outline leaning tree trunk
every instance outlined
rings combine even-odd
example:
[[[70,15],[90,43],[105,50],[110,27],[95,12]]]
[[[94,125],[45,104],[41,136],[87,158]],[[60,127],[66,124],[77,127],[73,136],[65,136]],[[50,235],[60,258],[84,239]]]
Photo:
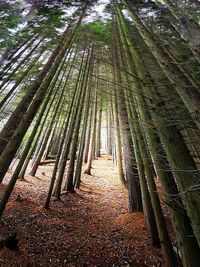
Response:
[[[79,70],[78,77],[76,83],[75,89],[77,92],[76,98],[73,111],[70,119],[70,123],[68,132],[65,138],[65,142],[62,154],[62,157],[60,161],[60,166],[57,180],[55,189],[54,190],[53,195],[58,199],[60,199],[61,189],[62,183],[66,165],[67,163],[67,159],[69,154],[72,138],[73,137],[74,123],[77,117],[78,109],[79,108],[78,104],[81,98],[81,88],[79,85],[80,80],[81,82],[82,76],[82,70],[84,62],[86,49],[82,54],[81,63],[81,65]]]
[[[93,53],[93,46],[90,52],[90,48],[89,46],[85,67],[85,71],[84,69],[82,81],[80,86],[82,94],[81,97],[79,104],[79,108],[76,120],[74,127],[74,133],[71,146],[70,160],[68,170],[66,181],[65,185],[64,190],[71,192],[74,192],[74,171],[76,155],[76,151],[78,146],[78,140],[80,127],[83,109],[86,95],[90,69],[91,63],[92,65]]]
[[[36,173],[41,160],[48,142],[49,138],[55,129],[54,129],[53,125],[56,118],[57,117],[58,119],[60,106],[61,106],[61,108],[64,103],[65,98],[64,97],[63,98],[66,87],[66,83],[67,85],[69,75],[65,78],[65,82],[63,86],[56,102],[56,105],[52,113],[52,117],[51,117],[49,125],[48,125],[46,133],[44,139],[40,148],[39,153],[38,153],[31,170],[30,175],[35,176]],[[62,76],[56,90],[59,91],[60,87],[67,69],[68,65],[67,66],[63,72]],[[67,54],[64,59],[61,67],[63,67],[64,64],[67,57]],[[71,67],[68,73],[68,74],[70,73],[71,69]],[[58,78],[58,77],[59,76],[55,77]]]
[[[139,176],[142,196],[143,209],[147,224],[151,235],[152,245],[156,247],[160,247],[160,242],[158,230],[156,222],[157,222],[154,213],[154,208],[152,204],[151,197],[152,191],[148,188],[147,184],[147,180],[146,178],[148,174],[146,171],[146,163],[153,169],[152,160],[150,159],[150,155],[147,151],[147,148],[145,144],[143,132],[139,123],[140,119],[137,114],[134,98],[130,90],[132,85],[128,77],[127,73],[125,73],[126,84],[126,88],[130,88],[128,89],[124,89],[126,97],[126,102],[128,114],[128,119],[131,126],[131,130],[132,138],[134,146],[135,157],[136,159]],[[122,63],[124,67],[126,63],[123,57],[122,48],[120,45],[117,46],[120,47],[121,53]],[[167,228],[165,224],[162,227],[162,231]],[[157,191],[152,193],[157,195]],[[152,171],[152,175],[153,176],[149,177],[154,179]],[[157,213],[155,213],[157,218]],[[162,217],[162,212],[161,215]]]
[[[142,206],[141,193],[138,174],[136,166],[134,149],[132,139],[130,133],[131,132],[130,127],[128,120],[128,116],[126,108],[126,102],[124,94],[122,87],[123,87],[121,74],[119,69],[120,63],[119,58],[119,54],[117,53],[116,40],[113,40],[113,44],[112,51],[113,51],[112,58],[114,63],[114,67],[113,71],[114,75],[114,81],[116,85],[117,83],[117,88],[116,92],[118,104],[119,112],[119,118],[122,131],[123,140],[124,146],[124,156],[126,171],[126,177],[128,190],[129,204],[129,211],[131,212],[138,211],[142,211]]]
[[[65,31],[62,37],[63,42],[62,42],[57,46],[52,55],[42,70],[37,80],[33,83],[29,89],[27,95],[23,99],[5,126],[2,132],[4,136],[0,135],[0,138],[8,136],[5,132],[6,128],[9,136],[8,140],[6,139],[6,144],[4,139],[0,139],[0,145],[2,149],[5,148],[2,153],[0,157],[0,181],[2,181],[7,170],[27,130],[29,126],[34,118],[47,90],[48,86],[53,78],[55,71],[60,64],[61,60],[65,54],[73,39],[81,22],[84,12],[83,13],[71,34],[70,38],[66,37],[68,34],[69,30]],[[49,68],[49,63],[51,66],[51,62],[54,62],[53,66],[47,76],[47,78],[44,83],[40,86]],[[35,94],[35,96],[29,107],[28,111],[24,114],[28,106],[26,100],[30,103],[30,102]],[[15,130],[14,135],[13,130]]]
[[[161,152],[161,148],[157,148],[157,139],[152,131],[151,132],[148,126],[145,130],[145,134],[148,138],[148,142],[150,143],[150,149],[158,175],[161,180],[162,185],[166,193],[168,203],[174,203],[173,207],[170,210],[172,218],[172,222],[174,227],[178,242],[181,253],[184,266],[190,266],[191,262],[193,262],[193,258],[196,258],[196,253],[198,250],[194,240],[190,242],[192,240],[184,238],[190,233],[192,233],[190,229],[190,224],[185,215],[178,209],[176,204],[177,198],[175,199],[172,197],[178,194],[174,183],[172,175],[168,172],[162,171],[168,167],[164,166],[159,156]],[[140,103],[138,107],[141,109],[140,114],[143,121],[146,121],[146,124],[149,125],[151,120],[147,112],[147,108],[145,113],[143,108],[145,104],[145,100],[141,98],[141,93],[142,89],[138,83],[138,79],[135,79],[136,88],[141,88],[135,95],[138,103]],[[148,95],[152,91],[152,87],[147,90],[147,86],[144,86],[145,94]],[[140,78],[145,82],[148,75],[143,74],[145,75]],[[132,64],[131,57],[131,53],[127,57],[130,61],[130,65]],[[144,65],[143,62],[139,62],[138,65],[140,67]],[[134,71],[136,69],[134,66],[133,73],[135,77],[137,77]],[[191,253],[190,251],[191,245],[194,246]],[[130,43],[128,47],[132,48],[131,44]],[[137,57],[135,51],[133,54]],[[155,94],[153,94],[152,97],[155,98]],[[183,219],[184,223],[185,227],[183,227]],[[139,56],[136,58],[142,58]],[[155,65],[155,63],[150,63]],[[142,73],[142,70],[139,72]],[[157,100],[160,101],[160,99]],[[163,158],[163,156],[160,157]]]
[[[172,83],[175,89],[184,103],[188,110],[192,115],[195,122],[198,128],[200,128],[200,112],[199,114],[200,96],[199,89],[192,84],[180,69],[179,66],[171,62],[171,59],[162,47],[158,42],[158,40],[155,41],[148,30],[135,12],[127,5],[127,1],[121,0],[127,9],[131,17],[141,36],[148,47],[165,73]],[[123,19],[122,20],[123,15],[118,5],[116,5],[118,14],[123,24],[124,24]]]
[[[44,51],[43,49],[38,55],[31,63],[26,70],[16,82],[13,86],[1,101],[0,104],[0,110],[9,98],[14,92],[18,87],[19,85],[30,71],[41,56],[43,55]]]
[[[138,141],[140,152],[141,153],[145,169],[146,177],[150,194],[152,204],[155,216],[157,226],[162,249],[164,255],[166,266],[176,266],[176,260],[174,256],[172,245],[170,240],[168,232],[164,218],[161,207],[157,190],[155,185],[153,167],[146,152],[146,146],[142,137],[142,135],[139,135],[141,131],[137,131],[137,138],[141,138]],[[135,77],[140,77],[136,73],[132,71],[137,70],[137,66],[136,63],[133,69],[132,67],[133,62],[137,60],[135,52],[134,54],[135,58],[131,58],[132,55],[130,53],[126,53],[127,62],[130,69]],[[138,105],[138,109],[141,111],[141,115],[149,113],[146,109],[143,102],[141,102],[141,98],[143,101],[142,91],[135,94],[137,101]],[[150,117],[144,121],[142,115],[142,119],[148,126],[150,122]],[[136,85],[135,88],[140,88],[137,78],[135,80]],[[125,45],[125,51],[129,50],[129,46]],[[118,18],[118,24],[120,21],[118,16]],[[119,28],[121,28],[121,25],[119,23]],[[137,64],[141,64],[138,61]],[[149,127],[147,131],[150,131]],[[125,40],[125,44],[126,44],[126,39]]]
[[[67,110],[68,111],[67,114],[68,114],[66,119],[64,129],[61,140],[59,146],[58,150],[54,167],[53,172],[51,178],[50,184],[47,196],[44,204],[44,208],[47,209],[49,208],[50,201],[54,186],[55,180],[56,180],[56,176],[59,164],[61,155],[62,153],[64,144],[66,139],[68,127],[69,127],[70,117],[71,119],[71,113],[73,110],[74,105],[76,101],[76,96],[78,87],[76,87],[73,94],[70,105],[69,106]],[[73,64],[72,65],[73,67]]]

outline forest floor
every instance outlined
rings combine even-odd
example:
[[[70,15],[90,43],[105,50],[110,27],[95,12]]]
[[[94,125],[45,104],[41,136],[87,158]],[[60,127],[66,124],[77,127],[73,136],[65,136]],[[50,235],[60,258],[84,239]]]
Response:
[[[83,175],[81,188],[74,193],[62,194],[62,201],[51,201],[51,206],[49,210],[45,210],[42,206],[48,189],[50,177],[53,166],[52,164],[46,165],[40,167],[36,177],[26,176],[26,182],[19,181],[17,184],[0,223],[1,230],[0,235],[1,239],[8,237],[9,234],[16,233],[19,240],[19,249],[16,251],[11,251],[5,248],[0,251],[0,266],[5,267],[12,267],[39,266],[46,267],[50,266],[59,267],[65,266],[74,267],[100,266],[104,267],[131,266],[163,266],[161,251],[151,246],[149,236],[142,213],[128,213],[127,202],[127,192],[122,186],[118,184],[116,169],[109,157],[104,157],[94,160],[92,172],[93,176]],[[1,186],[0,191],[1,193],[12,173],[11,171],[7,174],[7,178]]]

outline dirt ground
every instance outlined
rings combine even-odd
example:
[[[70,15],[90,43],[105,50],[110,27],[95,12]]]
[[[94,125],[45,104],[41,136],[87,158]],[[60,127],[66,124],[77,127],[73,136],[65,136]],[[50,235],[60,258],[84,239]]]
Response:
[[[111,160],[107,156],[94,161],[92,172],[92,176],[83,175],[81,189],[72,194],[62,194],[62,201],[51,200],[51,206],[49,210],[45,210],[42,206],[47,192],[53,166],[52,164],[40,167],[36,177],[27,176],[25,182],[19,181],[16,186],[5,212],[0,222],[0,238],[5,238],[10,234],[17,233],[19,241],[19,249],[13,252],[5,248],[0,251],[0,266],[5,267],[10,267],[39,266],[46,267],[50,266],[59,267],[65,266],[78,267],[100,266],[104,267],[131,266],[163,266],[162,258],[160,249],[151,247],[149,236],[142,213],[137,213],[129,214],[127,206],[127,191],[117,182],[117,171]],[[13,172],[9,171],[7,179],[0,188],[0,193],[4,189],[8,180]]]

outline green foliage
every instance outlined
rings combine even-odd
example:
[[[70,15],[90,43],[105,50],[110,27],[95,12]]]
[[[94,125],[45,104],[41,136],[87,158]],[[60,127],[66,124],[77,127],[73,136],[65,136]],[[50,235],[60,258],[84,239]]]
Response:
[[[56,5],[57,6],[43,6],[38,9],[38,11],[37,15],[42,17],[42,21],[43,20],[45,25],[47,28],[47,29],[51,28],[53,29],[54,27],[61,28],[65,26],[65,24],[66,18],[64,17],[65,11],[64,13],[60,7]]]
[[[12,6],[9,2],[5,1],[1,1],[0,4],[0,15],[1,19],[0,26],[0,32],[1,46],[5,46],[11,42],[10,39],[12,36],[13,35],[12,30],[15,30],[18,26],[23,20],[23,18],[20,11],[20,5],[16,3],[16,4]]]
[[[110,23],[103,23],[102,21],[98,20],[97,21],[91,22],[87,24],[82,26],[80,29],[79,34],[77,37],[77,42],[81,43],[89,39],[91,41],[100,42],[105,44],[109,44],[111,39],[111,30],[110,32],[111,27]]]
[[[96,38],[104,42],[109,42],[111,36],[109,31],[108,28],[108,24],[105,24],[100,21],[95,21],[97,22],[93,22],[88,25],[90,29],[93,33]]]

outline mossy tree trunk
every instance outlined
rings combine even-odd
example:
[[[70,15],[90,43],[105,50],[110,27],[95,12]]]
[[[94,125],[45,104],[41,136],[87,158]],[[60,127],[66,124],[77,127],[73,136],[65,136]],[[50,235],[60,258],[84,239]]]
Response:
[[[192,234],[190,223],[187,218],[184,214],[184,207],[181,213],[180,210],[177,206],[176,199],[172,196],[176,196],[178,193],[172,174],[168,171],[167,173],[162,170],[168,169],[167,164],[163,165],[161,158],[165,157],[162,155],[160,159],[158,155],[162,154],[162,150],[158,145],[159,141],[153,132],[147,127],[145,131],[148,141],[150,150],[154,161],[154,165],[156,166],[156,170],[166,193],[165,197],[166,197],[169,204],[170,202],[173,207],[170,211],[172,216],[172,221],[177,238],[179,247],[182,255],[182,259],[185,267],[186,266],[196,263],[195,259],[198,251],[198,247],[195,242],[195,238],[192,243],[190,239],[185,238],[189,233]],[[150,119],[152,117],[148,113],[148,107],[146,107],[146,112],[144,108],[145,100],[141,98],[141,93],[142,87],[138,83],[136,78],[134,83],[139,85],[134,88],[140,88],[140,92],[136,93],[137,98],[137,102],[140,103],[138,107],[140,112],[141,117],[143,121],[146,121],[146,125],[151,125],[152,123]],[[146,95],[150,95],[155,99],[156,95],[151,93],[152,91],[152,85],[149,89],[146,85],[143,88]],[[155,123],[159,130],[159,134],[164,125],[164,122],[160,117],[160,121],[162,121],[162,126],[156,123]],[[147,85],[146,77],[148,77],[147,73],[143,76],[139,76]],[[136,66],[140,66],[140,70],[138,74],[141,75],[142,73],[141,67],[145,64],[139,61],[139,64]],[[132,53],[134,54],[134,59],[141,58],[141,54],[136,57],[136,51]],[[163,142],[162,138],[167,137],[165,133],[160,135],[162,136],[161,141]],[[139,68],[132,68],[132,73],[134,73],[134,70]],[[183,139],[179,134],[179,141]],[[160,102],[159,95],[156,101]],[[131,58],[131,53],[129,53],[128,58]],[[191,245],[195,246],[191,251]],[[164,127],[167,129],[170,131],[169,127]],[[183,227],[183,219],[184,223],[185,227]],[[130,64],[131,65],[133,61],[131,61]],[[126,47],[131,47],[129,42],[130,45]],[[154,115],[158,113],[153,113]],[[179,200],[180,204],[182,202]],[[155,65],[155,61],[153,64]],[[137,73],[133,74],[137,75]],[[182,152],[183,154],[186,152]]]

